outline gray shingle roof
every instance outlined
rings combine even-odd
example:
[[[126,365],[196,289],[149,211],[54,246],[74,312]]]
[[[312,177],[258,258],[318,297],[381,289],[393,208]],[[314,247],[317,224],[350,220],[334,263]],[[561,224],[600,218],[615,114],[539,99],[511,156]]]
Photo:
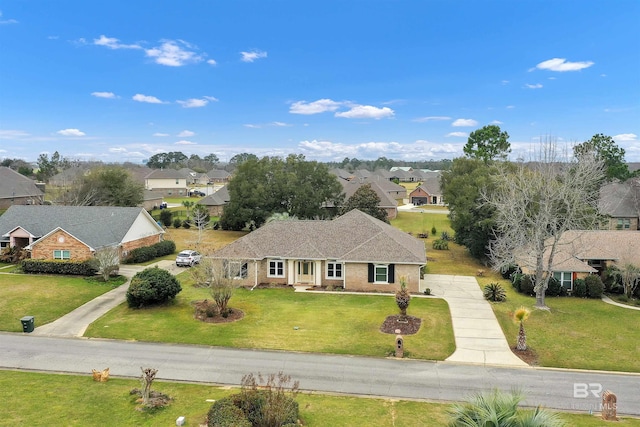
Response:
[[[602,213],[614,217],[636,217],[640,216],[640,182],[637,183],[633,180],[629,180],[623,183],[616,182],[603,186],[600,191],[599,208]]]
[[[230,198],[228,191],[227,186],[223,186],[215,192],[201,199],[196,203],[208,206],[224,206],[229,202]]]
[[[45,205],[39,206],[16,205],[10,207],[0,218],[0,236],[3,236],[17,227],[22,227],[37,238],[41,237],[59,227],[63,229],[93,248],[116,244],[121,242],[138,216],[144,209],[137,207],[106,207],[100,206],[96,207],[82,206],[49,206]]]
[[[332,259],[350,262],[368,262],[426,264],[426,255],[424,242],[401,231],[358,210],[353,210],[333,220],[295,220],[273,221],[217,251],[212,256],[216,258],[243,259],[287,258],[314,259]]]
[[[7,167],[0,167],[0,197],[1,199],[16,197],[43,197],[43,192],[39,189],[38,189],[33,180],[24,176],[13,170]]]

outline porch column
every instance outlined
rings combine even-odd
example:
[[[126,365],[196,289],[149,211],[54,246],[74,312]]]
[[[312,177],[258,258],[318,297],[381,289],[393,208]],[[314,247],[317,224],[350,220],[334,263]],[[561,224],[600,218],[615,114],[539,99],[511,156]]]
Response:
[[[321,262],[320,260],[314,262],[315,266],[314,267],[314,285],[317,286],[321,286],[322,282],[322,276],[323,274]]]
[[[288,259],[284,262],[286,262],[287,268],[287,284],[290,285],[294,285],[295,283],[295,261],[293,260],[288,260]]]

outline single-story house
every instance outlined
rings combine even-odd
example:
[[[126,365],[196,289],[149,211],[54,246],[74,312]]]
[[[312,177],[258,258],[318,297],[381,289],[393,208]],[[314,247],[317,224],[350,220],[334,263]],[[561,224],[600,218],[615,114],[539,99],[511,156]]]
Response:
[[[388,219],[393,219],[397,217],[398,210],[397,209],[398,203],[385,189],[386,182],[369,181],[361,182],[358,180],[347,181],[340,179],[339,181],[343,187],[343,192],[345,196],[344,200],[345,202],[361,187],[365,185],[370,185],[372,189],[377,195],[380,200],[378,207],[383,209],[386,211]]]
[[[81,206],[60,206],[42,205],[40,206],[11,206],[0,218],[0,247],[19,247],[30,251],[31,258],[50,260],[56,259],[80,261],[92,258],[98,250],[104,247],[117,246],[120,250],[122,258],[130,251],[140,247],[149,246],[162,240],[164,231],[145,209],[138,207]]]
[[[230,180],[231,176],[228,171],[218,169],[213,169],[206,174],[209,180],[209,183],[226,183]]]
[[[611,230],[571,230],[563,233],[558,245],[551,268],[552,273],[568,290],[572,290],[575,279],[583,278],[590,274],[600,274],[609,266],[623,267],[629,263],[640,268],[640,231],[631,231],[623,233]],[[524,267],[524,265],[534,265],[531,258],[527,261],[520,257],[519,264],[525,274],[532,274],[534,269]],[[548,265],[548,254],[545,255],[544,265]]]
[[[13,205],[39,205],[43,203],[44,197],[44,191],[31,179],[22,175],[8,167],[0,167],[0,209],[6,209]]]
[[[419,292],[422,266],[426,265],[426,253],[424,242],[358,210],[353,210],[332,220],[292,220],[272,221],[215,252],[213,258],[225,261],[227,265],[234,265],[234,273],[244,286],[256,286],[263,283],[314,286],[333,286],[355,291],[371,291],[394,292],[400,288],[400,278],[404,276],[409,292]]]
[[[415,189],[409,194],[409,202],[416,206],[423,205],[440,205],[444,204],[444,201],[440,184],[440,180],[439,176],[432,176],[424,179],[423,183]]]
[[[223,186],[213,193],[203,198],[196,203],[200,205],[204,205],[211,216],[221,216],[226,205],[229,202],[230,198],[227,188],[227,186]]]

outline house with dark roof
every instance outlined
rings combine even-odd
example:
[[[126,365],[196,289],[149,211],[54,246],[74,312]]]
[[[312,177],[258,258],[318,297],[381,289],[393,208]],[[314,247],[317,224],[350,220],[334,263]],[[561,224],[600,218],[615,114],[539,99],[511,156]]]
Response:
[[[227,171],[218,169],[214,169],[206,173],[209,180],[209,183],[227,183],[230,179],[231,175]]]
[[[365,291],[394,292],[399,289],[401,276],[406,282],[410,292],[420,292],[421,267],[426,265],[426,253],[424,242],[358,210],[353,210],[332,220],[292,220],[272,221],[215,252],[211,257],[224,261],[227,265],[236,267],[232,270],[243,286],[256,286],[262,283],[313,286],[326,286],[341,287],[346,290]]]
[[[433,205],[440,205],[444,204],[444,201],[440,184],[440,176],[438,175],[425,176],[421,185],[420,185],[409,194],[409,202],[417,206],[430,204]]]
[[[385,210],[389,219],[393,219],[397,217],[398,210],[397,209],[398,203],[389,193],[384,187],[387,183],[394,184],[388,181],[384,182],[380,182],[369,180],[362,181],[357,180],[347,181],[339,179],[339,181],[343,188],[344,198],[345,202],[360,188],[365,185],[370,185],[372,189],[377,195],[380,200],[378,207]]]
[[[640,230],[640,178],[633,178],[623,182],[616,182],[605,185],[600,189],[599,208],[600,212],[607,217],[608,220],[603,228],[614,230]]]
[[[31,258],[50,260],[56,259],[80,261],[92,258],[98,250],[104,247],[119,247],[122,258],[132,250],[144,246],[149,246],[162,240],[164,231],[145,209],[138,207],[83,206],[54,206],[50,205],[34,206],[21,206],[13,205],[0,218],[0,247],[18,247],[30,251]]]
[[[0,209],[6,209],[13,205],[38,205],[43,203],[44,199],[44,191],[38,187],[34,181],[7,167],[0,167]]]
[[[213,193],[199,200],[197,204],[205,206],[207,210],[211,216],[221,216],[226,205],[229,202],[230,198],[227,188],[227,186],[223,186]]]
[[[166,197],[184,197],[188,196],[189,188],[188,189],[189,183],[196,177],[189,175],[191,174],[183,170],[167,169],[155,169],[144,178],[145,185],[145,189]]]

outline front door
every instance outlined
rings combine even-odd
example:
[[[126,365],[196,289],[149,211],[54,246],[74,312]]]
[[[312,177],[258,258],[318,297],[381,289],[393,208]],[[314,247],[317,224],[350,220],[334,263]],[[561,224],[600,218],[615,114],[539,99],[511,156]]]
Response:
[[[304,284],[314,283],[314,261],[299,261],[297,266],[298,270],[297,271],[298,283],[306,283]]]

